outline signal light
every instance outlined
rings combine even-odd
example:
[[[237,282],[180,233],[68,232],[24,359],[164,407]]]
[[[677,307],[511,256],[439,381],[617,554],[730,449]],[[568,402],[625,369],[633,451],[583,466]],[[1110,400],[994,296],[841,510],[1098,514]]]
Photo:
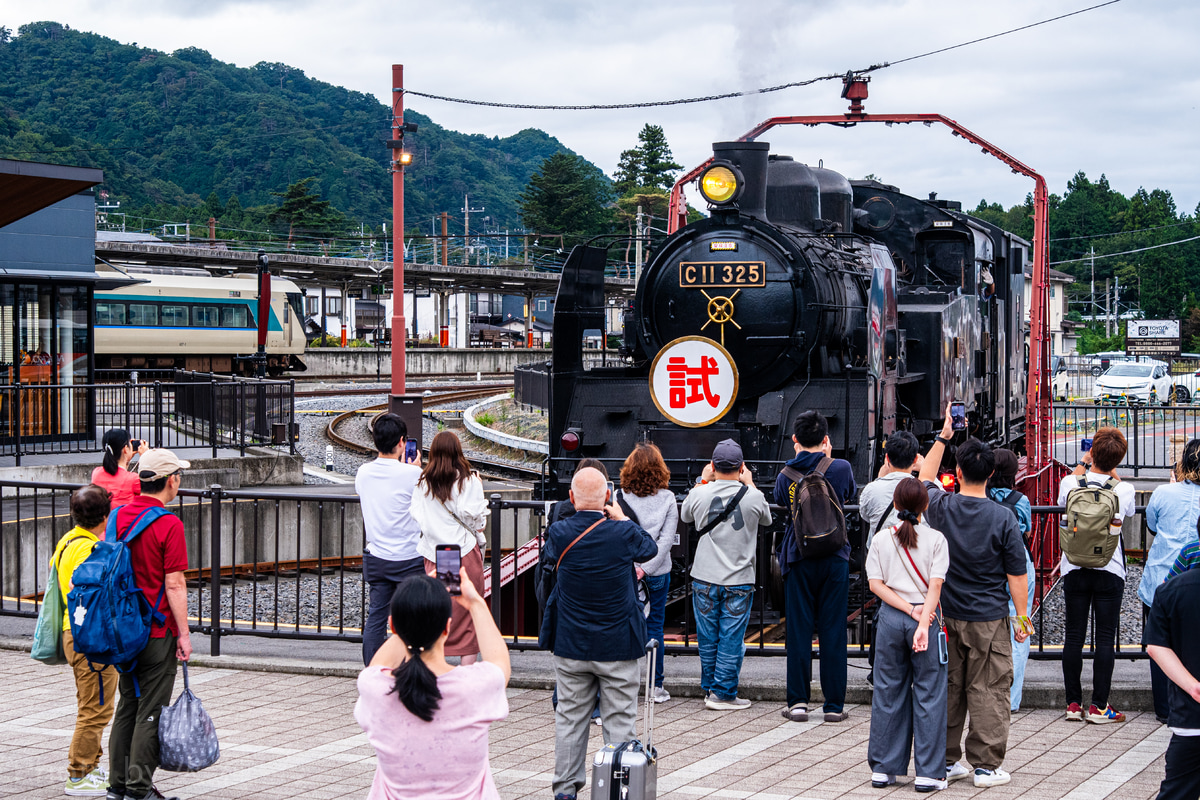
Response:
[[[560,445],[562,449],[568,452],[573,452],[577,450],[581,443],[581,437],[577,429],[569,429],[560,436]]]
[[[939,475],[939,480],[943,489],[948,492],[954,492],[956,488],[956,476],[952,473],[946,472]]]
[[[412,153],[403,151],[398,155],[398,163],[403,166],[407,166],[411,164],[413,159]]]
[[[714,163],[701,175],[699,182],[700,192],[709,203],[716,205],[727,205],[737,200],[744,187],[744,179],[736,166],[729,162],[719,161]]]

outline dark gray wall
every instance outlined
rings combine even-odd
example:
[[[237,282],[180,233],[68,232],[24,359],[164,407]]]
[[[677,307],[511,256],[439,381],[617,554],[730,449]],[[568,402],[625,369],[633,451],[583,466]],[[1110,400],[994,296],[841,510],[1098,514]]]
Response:
[[[95,268],[95,199],[90,193],[75,195],[0,229],[0,268],[7,270],[93,273]]]

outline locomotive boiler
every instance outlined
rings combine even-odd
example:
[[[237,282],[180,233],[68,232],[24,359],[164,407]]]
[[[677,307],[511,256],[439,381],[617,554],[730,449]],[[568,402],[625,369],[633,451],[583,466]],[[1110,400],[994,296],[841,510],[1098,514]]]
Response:
[[[711,215],[678,230],[661,245],[642,272],[631,309],[626,312],[621,357],[612,360],[585,348],[590,334],[604,330],[603,249],[577,246],[565,263],[555,306],[552,361],[549,370],[550,452],[548,494],[562,496],[578,459],[592,456],[618,465],[638,441],[653,441],[661,447],[679,489],[696,477],[718,440],[735,438],[760,482],[772,481],[781,463],[793,455],[792,422],[799,413],[813,408],[828,417],[834,455],[849,460],[861,485],[875,477],[885,436],[897,429],[910,430],[922,440],[932,439],[951,400],[967,404],[970,433],[993,443],[1020,448],[1024,431],[1026,364],[1022,298],[1029,243],[962,211],[960,203],[912,197],[878,181],[850,181],[837,172],[770,153],[767,142],[715,143],[714,159],[698,181]]]

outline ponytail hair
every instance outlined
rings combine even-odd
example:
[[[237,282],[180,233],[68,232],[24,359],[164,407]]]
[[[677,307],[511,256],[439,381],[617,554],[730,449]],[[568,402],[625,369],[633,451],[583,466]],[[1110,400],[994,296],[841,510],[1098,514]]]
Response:
[[[442,635],[451,616],[452,602],[448,592],[442,583],[426,575],[420,575],[408,579],[399,585],[393,595],[390,607],[392,626],[407,649],[407,657],[392,672],[395,682],[392,689],[409,712],[427,722],[431,721],[442,697],[435,676],[421,657]]]
[[[125,429],[111,429],[104,434],[103,441],[103,458],[102,467],[105,472],[111,476],[115,476],[119,469],[119,461],[121,453],[126,445],[130,442],[131,437]]]
[[[894,493],[894,505],[901,521],[896,533],[896,538],[903,547],[910,550],[916,548],[918,539],[915,524],[919,522],[920,516],[928,506],[929,500],[927,492],[923,484],[917,479],[909,477],[900,481]]]

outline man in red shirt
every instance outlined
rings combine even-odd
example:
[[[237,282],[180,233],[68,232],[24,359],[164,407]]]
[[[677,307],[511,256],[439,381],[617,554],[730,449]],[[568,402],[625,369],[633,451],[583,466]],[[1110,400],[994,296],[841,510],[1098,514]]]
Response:
[[[187,618],[187,595],[184,573],[188,565],[183,523],[174,514],[166,513],[156,519],[128,545],[136,583],[159,616],[152,623],[150,638],[130,673],[122,673],[119,682],[120,700],[115,713],[109,744],[110,762],[108,800],[167,800],[153,785],[153,775],[158,766],[158,717],[160,708],[170,703],[179,660],[188,660],[192,651]],[[171,503],[177,496],[183,470],[191,466],[167,449],[152,449],[141,456],[139,467],[141,494],[115,511],[118,539],[122,539],[145,511]]]

